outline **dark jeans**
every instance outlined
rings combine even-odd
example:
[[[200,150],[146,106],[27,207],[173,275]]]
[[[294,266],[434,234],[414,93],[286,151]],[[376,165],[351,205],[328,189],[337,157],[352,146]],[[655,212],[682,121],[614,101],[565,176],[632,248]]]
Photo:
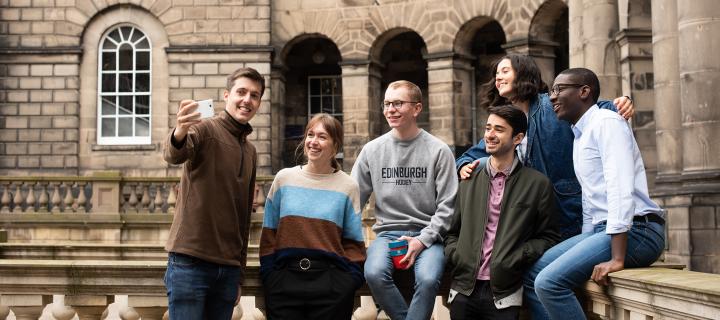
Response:
[[[212,263],[190,256],[170,252],[168,260],[168,264],[164,279],[167,291],[169,306],[169,316],[171,320],[220,319],[231,319],[235,302],[238,294],[238,285],[240,274],[240,267]]]
[[[321,267],[315,267],[320,264],[313,262],[313,266],[307,270],[303,270],[297,266],[297,261],[292,261],[279,268],[271,270],[263,280],[265,295],[266,312],[269,320],[301,320],[308,319],[319,320],[323,319],[332,320],[351,319],[354,306],[354,300],[355,292],[361,285],[351,274],[331,264],[323,263]]]
[[[462,294],[458,293],[452,302],[450,308],[450,315],[452,320],[488,319],[513,320],[518,319],[520,308],[519,306],[508,307],[503,309],[496,309],[489,281],[478,280],[473,291],[469,297]]]

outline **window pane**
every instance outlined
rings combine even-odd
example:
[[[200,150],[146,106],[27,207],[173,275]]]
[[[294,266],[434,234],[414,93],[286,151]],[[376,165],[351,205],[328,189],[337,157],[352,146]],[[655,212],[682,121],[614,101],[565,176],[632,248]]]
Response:
[[[133,48],[128,44],[122,44],[118,52],[119,54],[119,70],[132,70],[133,66]]]
[[[124,40],[129,40],[130,38],[130,33],[132,28],[130,27],[121,27],[120,29],[121,31],[123,41]]]
[[[132,117],[128,117],[126,118],[118,118],[118,136],[123,137],[128,137],[132,136],[133,130],[133,119]]]
[[[116,91],[115,76],[114,74],[102,74],[102,83],[101,88],[102,92],[107,93]]]
[[[119,92],[131,92],[132,90],[132,73],[120,73],[119,76]]]
[[[113,50],[117,48],[116,44],[112,42],[112,41],[108,39],[110,38],[106,38],[104,42],[103,43],[102,49],[111,49]]]
[[[332,94],[331,90],[332,88],[331,83],[331,79],[322,79],[322,83],[321,88],[322,86],[322,91],[321,91],[323,95],[330,95]]]
[[[311,100],[311,104],[310,113],[313,114],[321,112],[321,108],[320,99],[319,97],[312,97]]]
[[[124,115],[128,115],[133,114],[133,97],[131,96],[120,96],[119,99],[119,106],[118,110],[119,114]]]
[[[140,30],[136,29],[135,29],[132,36],[130,40],[130,42],[134,43],[138,41],[140,38],[144,36],[144,35]]]
[[[136,70],[149,70],[150,68],[150,52],[143,52],[139,51],[137,52],[136,53]]]
[[[144,137],[149,136],[149,118],[145,117],[140,118],[139,116],[139,118],[135,118],[135,136],[142,136]]]
[[[333,97],[329,96],[323,96],[322,99],[322,112],[329,113],[333,113]]]
[[[135,96],[135,114],[138,115],[145,115],[149,114],[149,96],[145,95]]]
[[[336,95],[341,95],[342,93],[341,79],[337,78],[334,78],[333,81],[333,94]]]
[[[149,43],[147,39],[148,38],[145,38],[137,44],[136,45],[137,48],[140,49],[148,49],[150,48]]]
[[[114,118],[103,118],[102,121],[102,130],[101,135],[104,137],[114,137],[115,135],[115,128],[116,122],[115,124],[116,119]]]
[[[113,30],[108,36],[109,38],[113,39],[117,43],[121,42],[120,35],[118,29]]]
[[[150,84],[149,74],[145,73],[138,73],[134,76],[136,76],[135,87],[135,92],[149,92],[149,82]]]
[[[112,70],[112,71],[116,70],[115,67],[116,56],[115,52],[103,52],[102,55],[102,70]]]
[[[310,94],[312,95],[316,95],[320,94],[320,79],[311,79],[310,82]]]
[[[334,112],[337,113],[342,113],[342,96],[334,96]]]
[[[116,105],[115,101],[116,97],[114,96],[105,96],[103,97],[102,98],[102,115],[115,115],[116,113]]]

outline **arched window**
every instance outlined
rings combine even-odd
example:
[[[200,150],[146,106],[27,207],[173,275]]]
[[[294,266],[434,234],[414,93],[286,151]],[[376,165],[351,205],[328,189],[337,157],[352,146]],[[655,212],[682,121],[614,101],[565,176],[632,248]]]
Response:
[[[98,86],[98,144],[112,145],[129,144],[151,144],[151,105],[150,101],[151,89],[151,45],[148,38],[141,30],[129,25],[124,25],[109,30],[100,43],[98,62],[99,81]]]

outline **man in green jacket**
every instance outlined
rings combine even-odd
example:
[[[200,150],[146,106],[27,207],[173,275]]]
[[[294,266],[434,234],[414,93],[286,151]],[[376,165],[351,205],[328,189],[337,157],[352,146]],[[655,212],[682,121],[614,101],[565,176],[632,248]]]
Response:
[[[487,151],[491,156],[482,170],[475,171],[469,179],[461,182],[457,193],[455,213],[445,243],[445,251],[453,279],[449,298],[451,318],[455,320],[487,318],[492,319],[517,319],[522,301],[522,278],[527,269],[548,249],[558,242],[560,238],[556,223],[557,214],[552,185],[548,178],[536,170],[523,166],[515,153],[515,147],[520,144],[527,130],[527,119],[525,114],[514,106],[507,105],[490,108],[484,138]]]

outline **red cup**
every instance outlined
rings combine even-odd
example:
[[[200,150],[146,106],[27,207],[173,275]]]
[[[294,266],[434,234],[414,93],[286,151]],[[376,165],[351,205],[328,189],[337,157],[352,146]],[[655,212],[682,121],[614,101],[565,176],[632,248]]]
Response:
[[[406,240],[400,240],[388,243],[389,253],[391,257],[393,262],[393,266],[397,269],[403,269],[403,270],[408,268],[407,262],[404,263],[400,260],[404,259],[408,248],[408,244]]]

